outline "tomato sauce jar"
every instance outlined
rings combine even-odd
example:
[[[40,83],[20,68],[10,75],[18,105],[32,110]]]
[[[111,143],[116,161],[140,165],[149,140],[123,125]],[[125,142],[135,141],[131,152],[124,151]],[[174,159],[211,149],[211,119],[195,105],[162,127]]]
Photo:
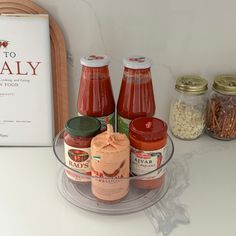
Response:
[[[131,149],[131,174],[134,176],[144,175],[144,177],[139,179],[135,180],[136,187],[146,189],[152,189],[161,187],[163,183],[165,175],[165,169],[160,167],[165,161],[167,138],[167,124],[163,121],[157,118],[151,117],[141,117],[135,119],[130,123],[129,128],[129,134]]]
[[[79,91],[78,96],[78,116],[89,116],[97,118],[101,123],[102,130],[106,130],[106,124],[112,124],[114,129],[115,123],[115,104],[109,72],[108,66],[110,61],[109,57],[104,55],[93,55],[82,57],[80,60],[82,68]]]
[[[123,59],[124,71],[118,100],[117,109],[117,130],[121,133],[125,133],[128,137],[129,129],[129,123],[134,119],[140,117],[152,117],[155,112],[155,101],[152,82],[151,73],[151,61],[149,58],[141,56],[137,56],[133,57],[128,57]]]
[[[92,139],[91,146],[91,189],[94,196],[98,199],[102,201],[109,202],[116,202],[120,200],[125,197],[128,193],[129,189],[129,180],[130,158],[130,144],[127,135],[113,132],[112,126],[108,124],[107,131],[103,132]]]
[[[65,160],[65,164],[70,168],[82,174],[81,175],[66,168],[66,173],[69,178],[74,181],[85,182],[90,181],[90,178],[82,177],[85,175],[91,175],[90,160],[91,162],[91,153],[90,149],[91,143],[92,138],[100,132],[101,125],[99,121],[92,117],[83,116],[79,117],[75,117],[67,121],[65,125],[64,140]]]

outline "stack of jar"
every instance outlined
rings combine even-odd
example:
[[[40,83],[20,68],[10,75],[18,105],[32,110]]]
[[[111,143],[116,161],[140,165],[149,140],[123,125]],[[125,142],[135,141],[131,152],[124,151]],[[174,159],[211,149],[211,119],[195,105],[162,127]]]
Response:
[[[213,90],[207,100],[206,94],[208,85],[206,80],[198,76],[185,76],[181,77],[176,81],[174,98],[172,99],[169,118],[169,123],[171,131],[175,137],[185,140],[192,140],[197,138],[203,134],[205,130],[211,136],[218,139],[229,140],[236,138],[236,76],[222,75],[215,78],[212,88]]]
[[[92,192],[99,199],[106,201],[115,201],[121,199],[128,193],[129,181],[127,180],[130,175],[135,176],[144,175],[150,173],[148,180],[142,179],[135,182],[136,187],[148,189],[157,188],[162,186],[165,174],[163,169],[157,173],[154,171],[160,168],[165,161],[165,153],[167,141],[167,124],[163,121],[152,116],[155,114],[155,102],[151,74],[151,60],[145,57],[128,57],[123,60],[124,68],[117,108],[117,127],[118,133],[114,133],[115,123],[115,106],[108,66],[110,59],[106,56],[99,56],[93,55],[81,58],[82,69],[78,99],[78,116],[68,121],[65,127],[65,157],[66,165],[84,175],[74,175],[73,172],[66,171],[67,176],[72,180],[80,183],[89,181],[86,175],[96,177],[91,179]],[[101,181],[97,178],[118,178],[120,181],[111,182]],[[148,163],[142,160],[148,160]]]
[[[129,137],[131,149],[130,161],[131,165],[130,169],[133,176],[146,175],[144,174],[153,173],[147,176],[149,180],[140,180],[136,181],[136,187],[149,189],[162,187],[161,186],[164,180],[164,169],[158,174],[156,170],[165,162],[165,149],[167,141],[167,124],[163,121],[154,117],[155,111],[155,102],[151,74],[151,60],[145,57],[130,57],[123,60],[124,69],[122,82],[117,107],[117,126],[118,132],[124,133]]]

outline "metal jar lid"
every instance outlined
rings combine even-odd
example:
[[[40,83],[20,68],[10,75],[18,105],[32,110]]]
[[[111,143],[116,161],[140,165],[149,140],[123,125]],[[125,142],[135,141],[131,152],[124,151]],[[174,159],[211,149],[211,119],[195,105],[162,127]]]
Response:
[[[65,125],[65,131],[71,135],[77,137],[90,137],[94,136],[99,133],[101,126],[101,125],[100,121],[93,117],[83,116],[77,116],[79,117],[75,117],[68,120]]]
[[[177,79],[175,87],[177,91],[184,92],[191,94],[201,94],[205,93],[208,89],[208,82],[204,79],[199,76],[193,75],[185,75],[187,76],[183,76]]]
[[[228,95],[236,95],[236,75],[220,75],[215,78],[212,88],[216,91],[223,94]]]
[[[163,120],[153,117],[140,117],[131,121],[131,122],[129,126],[130,135],[131,135],[137,139],[144,141],[155,141],[166,138],[167,136],[167,124]]]

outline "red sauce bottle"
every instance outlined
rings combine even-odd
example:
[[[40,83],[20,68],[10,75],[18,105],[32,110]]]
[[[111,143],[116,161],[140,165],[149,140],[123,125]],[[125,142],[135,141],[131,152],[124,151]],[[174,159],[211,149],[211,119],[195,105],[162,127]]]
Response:
[[[130,123],[129,130],[129,136],[131,148],[131,173],[135,176],[143,175],[147,174],[143,178],[135,180],[135,185],[139,188],[147,189],[160,188],[163,183],[165,175],[165,167],[159,168],[165,161],[167,138],[167,124],[163,121],[157,118],[151,117],[141,117],[136,119],[135,119]]]
[[[123,62],[124,66],[124,70],[122,82],[119,96],[118,100],[117,111],[118,115],[117,120],[117,126],[118,132],[125,133],[128,137],[129,128],[129,124],[133,118],[134,119],[138,117],[152,117],[155,112],[155,101],[154,97],[152,81],[151,76],[151,60],[145,57],[131,57],[127,58],[124,58]]]
[[[114,128],[115,122],[115,104],[112,89],[108,66],[109,62],[109,58],[106,56],[100,56],[92,55],[87,57],[82,57],[80,61],[82,66],[82,70],[78,98],[78,114],[79,116],[83,115],[95,117],[101,122],[102,126],[102,130],[106,130],[106,124],[111,123]]]

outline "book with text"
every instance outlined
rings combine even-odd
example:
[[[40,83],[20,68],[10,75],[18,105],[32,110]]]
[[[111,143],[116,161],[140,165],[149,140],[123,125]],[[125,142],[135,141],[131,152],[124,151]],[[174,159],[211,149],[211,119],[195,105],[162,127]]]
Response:
[[[50,44],[49,19],[48,15],[0,15],[0,107],[0,146],[51,146],[53,138],[53,111],[51,61]]]

